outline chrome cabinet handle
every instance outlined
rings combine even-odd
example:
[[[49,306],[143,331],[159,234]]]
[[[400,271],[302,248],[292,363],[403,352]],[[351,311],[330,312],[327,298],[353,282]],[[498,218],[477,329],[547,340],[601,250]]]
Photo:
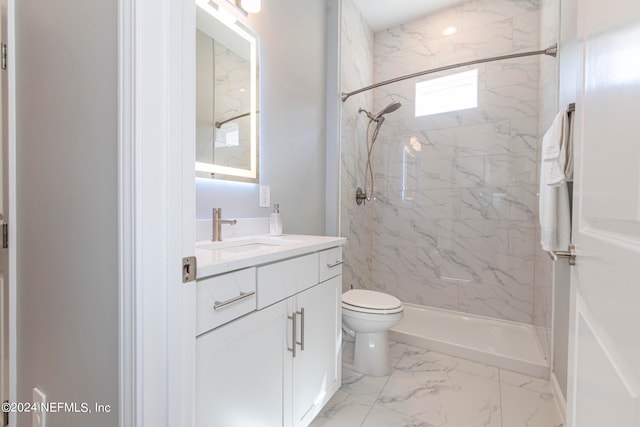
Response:
[[[344,263],[344,261],[338,261],[333,264],[331,264],[327,263],[327,267],[330,268],[332,268],[340,265]]]
[[[297,328],[296,325],[296,313],[295,311],[292,315],[287,317],[287,318],[292,320],[292,349],[287,346],[287,350],[292,352],[292,357],[296,357]]]
[[[305,310],[306,309],[302,308],[301,307],[300,311],[295,312],[301,316],[301,340],[296,342],[299,346],[300,344],[300,350],[304,352],[304,347],[305,337],[304,339],[305,333]],[[295,338],[295,333],[294,336]]]
[[[253,295],[255,295],[255,291],[250,291],[252,292],[240,292],[240,295],[238,296],[222,302],[218,301],[215,301],[214,304],[213,308],[214,310],[218,310],[223,308],[229,305],[249,297]]]
[[[575,265],[576,261],[575,262],[576,254],[575,245],[571,244],[567,251],[548,251],[549,256],[554,262],[561,258],[567,258],[570,265]]]

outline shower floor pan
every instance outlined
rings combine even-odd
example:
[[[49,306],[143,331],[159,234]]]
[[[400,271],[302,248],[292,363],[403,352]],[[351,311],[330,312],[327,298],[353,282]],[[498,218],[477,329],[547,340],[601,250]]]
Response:
[[[541,349],[533,326],[524,324],[447,310],[404,303],[405,309],[403,319],[390,330],[390,339],[403,343],[454,356],[542,378],[549,378],[549,367]]]

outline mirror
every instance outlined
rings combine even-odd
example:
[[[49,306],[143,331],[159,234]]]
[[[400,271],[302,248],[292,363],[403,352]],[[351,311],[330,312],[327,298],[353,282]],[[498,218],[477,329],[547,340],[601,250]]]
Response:
[[[258,95],[257,36],[225,9],[208,0],[196,0],[196,177],[202,177],[258,183]]]

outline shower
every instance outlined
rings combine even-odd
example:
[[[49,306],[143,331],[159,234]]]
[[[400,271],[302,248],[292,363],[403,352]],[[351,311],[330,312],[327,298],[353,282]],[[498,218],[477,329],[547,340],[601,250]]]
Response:
[[[373,146],[377,139],[380,128],[385,119],[385,115],[399,109],[402,104],[397,101],[393,101],[378,113],[374,115],[370,112],[364,109],[360,108],[357,113],[364,113],[369,118],[369,122],[367,126],[367,133],[366,137],[367,147],[367,161],[365,169],[365,174],[364,191],[362,188],[358,187],[356,191],[356,202],[358,206],[365,202],[371,200],[371,194],[367,194],[367,178],[370,178],[372,189],[374,177],[371,162],[371,157]],[[374,122],[376,123],[370,139],[369,137],[371,126]]]
[[[444,329],[442,320],[424,320],[422,314],[426,307],[460,321],[460,331],[471,314],[497,321],[515,322],[535,344],[529,365],[539,368],[553,357],[553,295],[551,269],[539,248],[537,212],[538,170],[541,146],[539,133],[555,115],[561,97],[557,91],[557,18],[550,8],[506,0],[491,2],[490,9],[497,19],[487,19],[486,1],[472,0],[373,31],[363,18],[373,2],[342,0],[341,26],[347,30],[340,38],[340,61],[341,115],[340,232],[346,239],[344,285],[388,293],[400,299],[405,307],[414,304],[415,312],[405,309],[405,317],[413,329],[403,329],[407,337],[430,337]],[[444,85],[425,90],[421,83],[477,69],[477,107],[415,115],[416,101],[434,101]],[[474,23],[448,37],[434,30],[454,17]],[[520,338],[506,341],[514,351],[526,347]],[[392,100],[401,101],[402,109],[390,114]],[[355,195],[360,205],[377,198],[363,210],[352,202]],[[461,345],[462,339],[447,335],[442,339]],[[377,136],[382,118],[391,120]],[[367,136],[368,163],[362,138]],[[461,79],[447,88],[462,88]],[[525,20],[528,26],[526,37],[521,32]],[[504,357],[523,360],[520,356],[508,355]],[[362,167],[367,163],[365,183]],[[480,333],[467,334],[475,339]]]

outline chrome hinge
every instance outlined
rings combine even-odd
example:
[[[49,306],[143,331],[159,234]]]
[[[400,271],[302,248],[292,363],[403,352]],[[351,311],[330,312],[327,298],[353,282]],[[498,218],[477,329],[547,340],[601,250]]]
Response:
[[[185,283],[191,282],[196,279],[197,261],[195,256],[192,256],[183,258],[182,263],[182,282]]]
[[[2,70],[6,70],[7,68],[7,45],[6,43],[2,43],[1,48],[1,68]]]

